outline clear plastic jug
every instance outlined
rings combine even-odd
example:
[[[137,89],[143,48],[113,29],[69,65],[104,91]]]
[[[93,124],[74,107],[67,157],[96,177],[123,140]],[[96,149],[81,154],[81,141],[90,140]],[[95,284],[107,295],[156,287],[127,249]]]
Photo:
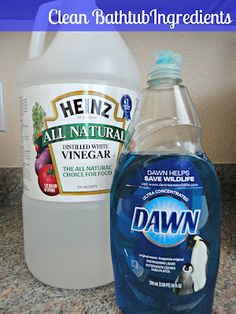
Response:
[[[45,32],[34,32],[32,36],[28,61],[19,68],[19,79],[21,87],[20,104],[21,108],[24,180],[23,211],[25,254],[26,261],[29,269],[36,278],[52,286],[67,288],[88,288],[110,283],[113,279],[110,256],[109,235],[109,191],[117,157],[123,142],[125,133],[136,106],[139,86],[139,72],[134,59],[118,32],[58,32],[46,50],[44,50]],[[40,10],[36,19],[40,19],[40,12],[49,7],[54,7],[58,2],[45,4]]]

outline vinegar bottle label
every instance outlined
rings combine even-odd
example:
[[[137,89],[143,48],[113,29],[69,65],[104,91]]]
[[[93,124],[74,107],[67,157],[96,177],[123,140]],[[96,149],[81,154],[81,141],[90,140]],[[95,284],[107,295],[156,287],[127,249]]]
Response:
[[[34,86],[23,89],[20,100],[24,162],[23,166],[24,176],[24,193],[32,198],[41,200],[72,201],[95,201],[103,199],[105,194],[109,193],[116,163],[126,136],[126,131],[135,110],[137,102],[137,92],[117,87],[91,84],[50,84],[46,85]]]

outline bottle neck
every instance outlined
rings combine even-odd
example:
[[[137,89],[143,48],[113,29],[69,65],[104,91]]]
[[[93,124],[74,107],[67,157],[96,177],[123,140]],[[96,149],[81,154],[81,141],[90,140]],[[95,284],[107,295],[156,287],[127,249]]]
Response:
[[[202,153],[201,138],[201,127],[197,115],[186,87],[181,84],[181,79],[177,78],[156,78],[148,81],[148,88],[143,91],[142,102],[139,107],[129,129],[130,135],[130,141],[128,141],[124,149],[133,150],[128,146],[135,142],[135,151],[140,152],[158,152],[170,154],[197,154]]]
[[[169,85],[167,86],[174,85],[178,85],[183,81],[179,78],[162,78],[160,79],[152,79],[147,82],[148,86],[148,87],[152,88],[160,86]]]

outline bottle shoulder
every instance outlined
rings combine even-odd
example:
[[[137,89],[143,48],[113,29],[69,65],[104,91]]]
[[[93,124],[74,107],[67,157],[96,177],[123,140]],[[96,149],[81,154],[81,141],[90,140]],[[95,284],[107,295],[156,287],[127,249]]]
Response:
[[[120,36],[115,33],[111,34],[103,34],[99,33],[87,34],[80,34],[59,34],[52,42],[46,51],[38,58],[26,61],[19,69],[18,74],[18,79],[21,85],[35,84],[65,82],[105,82],[113,85],[124,86],[128,88],[138,90],[140,87],[140,80],[139,71],[135,61],[128,48]]]

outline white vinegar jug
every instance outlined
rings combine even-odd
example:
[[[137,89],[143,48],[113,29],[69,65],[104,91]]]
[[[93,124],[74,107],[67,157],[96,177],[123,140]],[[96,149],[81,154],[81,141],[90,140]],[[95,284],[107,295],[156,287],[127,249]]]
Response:
[[[88,288],[110,283],[113,279],[110,254],[109,233],[109,192],[117,158],[123,143],[127,127],[132,118],[138,100],[139,74],[135,61],[125,43],[117,32],[58,32],[47,49],[43,52],[45,33],[33,33],[28,61],[19,69],[19,77],[21,88],[20,102],[22,127],[24,189],[23,198],[23,211],[25,258],[29,269],[33,275],[43,282],[56,287],[69,288]]]

